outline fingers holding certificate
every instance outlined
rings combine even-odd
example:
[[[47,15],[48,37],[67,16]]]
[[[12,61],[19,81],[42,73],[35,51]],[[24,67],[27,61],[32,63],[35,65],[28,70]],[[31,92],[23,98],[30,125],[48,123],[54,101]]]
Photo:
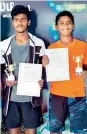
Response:
[[[40,64],[36,64],[24,63],[20,63],[19,68],[18,82],[17,89],[17,95],[33,96],[35,96],[39,97],[40,95],[40,91],[43,85],[43,80],[41,80],[42,70],[42,65]]]
[[[68,49],[66,48],[60,48],[56,49],[46,49],[45,54],[47,56],[44,56],[42,61],[44,68],[46,65],[46,71],[47,81],[63,81],[68,80],[70,79],[69,74],[69,64],[68,53]]]

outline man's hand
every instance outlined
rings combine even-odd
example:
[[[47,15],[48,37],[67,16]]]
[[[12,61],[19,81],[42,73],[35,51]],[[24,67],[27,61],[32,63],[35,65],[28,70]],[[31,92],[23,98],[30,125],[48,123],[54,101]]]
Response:
[[[44,55],[42,59],[42,63],[43,67],[47,67],[45,66],[50,63],[49,62],[48,56]]]
[[[79,76],[84,79],[87,77],[87,71],[83,70],[83,71]]]
[[[44,83],[44,80],[42,78],[40,81],[39,79],[39,84],[40,88],[42,88]]]
[[[6,85],[10,87],[15,86],[13,85],[17,84],[17,81],[10,81],[6,80]]]

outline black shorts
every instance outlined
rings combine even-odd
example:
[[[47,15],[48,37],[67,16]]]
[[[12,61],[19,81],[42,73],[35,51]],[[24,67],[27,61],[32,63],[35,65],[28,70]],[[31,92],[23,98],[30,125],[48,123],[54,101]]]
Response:
[[[82,97],[70,98],[60,96],[52,95],[51,93],[49,103],[49,119],[50,131],[55,133],[64,131],[65,129],[65,121],[68,116],[70,117],[70,131],[76,133],[82,133],[86,134],[87,132],[87,108],[86,97]]]
[[[22,122],[23,122],[24,127],[27,129],[32,128],[36,128],[40,126],[43,122],[43,120],[41,108],[40,106],[36,108],[32,108],[31,102],[21,102],[23,103],[19,102],[15,102],[11,101],[10,100],[8,113],[5,120],[5,124],[6,128],[17,128],[21,126]]]

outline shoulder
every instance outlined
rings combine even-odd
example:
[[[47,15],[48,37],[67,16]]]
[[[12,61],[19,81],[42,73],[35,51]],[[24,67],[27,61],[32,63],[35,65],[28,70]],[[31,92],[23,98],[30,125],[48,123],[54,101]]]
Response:
[[[36,46],[41,46],[45,45],[43,40],[34,35],[33,36],[30,32],[29,34],[31,38],[34,42]]]
[[[57,48],[59,43],[59,41],[58,41],[54,43],[53,43],[48,46],[49,49],[53,48]]]
[[[0,42],[2,43],[10,41],[15,35],[13,35],[8,38]]]
[[[5,48],[7,48],[7,47],[9,44],[14,35],[13,35],[8,38],[0,42],[0,48],[1,50]]]
[[[81,46],[87,45],[87,43],[86,42],[81,40],[75,39],[76,44],[80,45]]]

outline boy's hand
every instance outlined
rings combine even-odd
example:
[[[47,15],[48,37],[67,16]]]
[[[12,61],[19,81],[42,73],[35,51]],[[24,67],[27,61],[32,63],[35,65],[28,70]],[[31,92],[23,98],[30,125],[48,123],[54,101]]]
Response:
[[[87,77],[87,71],[84,71],[83,69],[83,71],[79,76],[84,79]]]
[[[40,81],[39,79],[39,84],[40,88],[42,88],[44,83],[44,80],[42,78]]]
[[[43,68],[44,66],[45,68],[48,63],[49,65],[49,61],[48,56],[44,55],[42,61]]]
[[[6,80],[6,85],[10,87],[15,86],[13,85],[17,84],[17,81],[10,81]]]

